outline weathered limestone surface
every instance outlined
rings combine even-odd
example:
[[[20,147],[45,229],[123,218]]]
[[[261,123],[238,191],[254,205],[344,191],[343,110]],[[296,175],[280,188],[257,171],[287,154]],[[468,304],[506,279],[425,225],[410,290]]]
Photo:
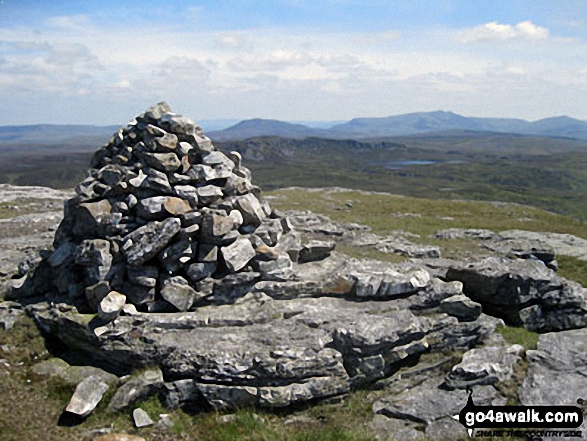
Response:
[[[441,259],[438,248],[412,243],[406,231],[380,237],[362,225],[338,223],[308,212],[275,213],[254,184],[238,153],[220,153],[195,123],[172,112],[163,102],[147,111],[116,133],[110,142],[95,154],[88,177],[76,189],[76,195],[65,203],[64,215],[42,225],[57,231],[44,231],[42,257],[32,255],[19,267],[6,272],[6,297],[16,302],[0,302],[0,327],[8,328],[27,312],[44,332],[62,343],[64,359],[85,360],[93,366],[78,367],[54,360],[40,363],[32,369],[39,375],[54,375],[80,385],[68,408],[82,417],[92,411],[108,387],[118,386],[108,407],[113,411],[134,410],[137,426],[150,423],[136,406],[149,397],[159,393],[168,406],[191,410],[239,408],[243,406],[276,409],[319,400],[341,399],[355,388],[370,387],[383,391],[374,406],[376,433],[389,432],[392,439],[458,439],[465,433],[450,417],[466,404],[466,386],[474,386],[475,404],[505,403],[498,386],[513,382],[515,367],[525,355],[519,347],[509,347],[495,330],[506,321],[538,332],[563,331],[541,335],[538,351],[528,351],[529,374],[519,392],[522,402],[552,403],[569,401],[561,382],[569,378],[574,389],[581,392],[585,363],[586,289],[555,274],[553,247],[528,245],[482,230],[442,233],[447,237],[471,237],[491,243],[496,257],[472,263]],[[414,259],[399,264],[353,259],[336,252],[339,242],[401,254]],[[141,373],[126,377],[138,368]]]

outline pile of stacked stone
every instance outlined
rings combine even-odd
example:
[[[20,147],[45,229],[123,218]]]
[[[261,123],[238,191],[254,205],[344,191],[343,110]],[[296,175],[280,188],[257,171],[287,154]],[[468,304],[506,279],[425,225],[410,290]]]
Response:
[[[98,150],[93,157],[88,177],[77,186],[75,197],[66,202],[64,218],[55,235],[54,250],[39,266],[25,289],[29,295],[46,295],[56,303],[62,301],[90,313],[97,312],[102,319],[110,320],[122,313],[187,311],[207,303],[230,303],[238,293],[237,285],[251,285],[260,280],[283,281],[293,277],[292,260],[311,260],[327,256],[331,249],[318,243],[314,249],[302,249],[299,238],[287,220],[275,213],[261,197],[259,188],[251,184],[251,172],[241,165],[240,155],[236,152],[226,155],[216,149],[193,121],[172,112],[167,103],[159,103],[118,131],[107,145]]]

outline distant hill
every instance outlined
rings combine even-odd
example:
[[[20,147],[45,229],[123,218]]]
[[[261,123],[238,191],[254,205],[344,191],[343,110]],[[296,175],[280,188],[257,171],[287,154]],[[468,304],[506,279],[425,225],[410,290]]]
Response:
[[[232,141],[271,136],[295,139],[302,139],[311,137],[329,139],[350,139],[359,140],[419,135],[441,136],[445,133],[451,136],[458,132],[469,138],[476,132],[487,134],[512,134],[548,137],[560,137],[587,140],[587,122],[565,116],[553,117],[531,122],[520,119],[466,117],[452,112],[437,111],[413,113],[379,118],[357,118],[330,127],[328,122],[309,122],[305,124],[268,119],[253,119],[241,121],[228,127],[235,120],[209,120],[200,122],[205,132],[214,142]],[[108,140],[112,134],[116,132],[118,126],[65,125],[41,125],[0,126],[0,154],[8,149],[13,149],[28,145],[46,145],[81,150],[94,149]]]
[[[277,136],[287,138],[298,138],[327,136],[329,131],[324,129],[311,128],[305,125],[268,119],[253,119],[242,121],[235,125],[224,130],[209,132],[208,134],[214,141],[222,141],[243,139],[266,136]]]
[[[451,112],[437,111],[435,112],[421,112],[381,118],[357,118],[346,123],[335,126],[330,129],[331,135],[354,137],[369,137],[400,136],[452,130],[475,131],[482,131],[525,134],[545,136],[568,137],[587,139],[587,122],[567,117],[554,117],[531,122],[519,119],[497,118],[485,118],[465,117]]]
[[[105,143],[118,129],[118,126],[67,125],[53,125],[39,124],[37,125],[7,126],[0,126],[0,142],[27,143],[57,143],[68,140],[77,139],[90,139],[103,138]]]
[[[212,139],[220,141],[244,139],[263,136],[276,136],[292,138],[317,137],[340,139],[344,138],[353,139],[404,136],[447,131],[468,131],[492,132],[587,139],[587,122],[567,117],[554,117],[531,122],[520,119],[498,118],[484,118],[466,117],[452,112],[436,111],[434,112],[422,112],[377,118],[356,118],[344,123],[335,125],[327,129],[312,128],[302,124],[294,124],[276,120],[256,119],[246,120],[226,129],[208,133]]]

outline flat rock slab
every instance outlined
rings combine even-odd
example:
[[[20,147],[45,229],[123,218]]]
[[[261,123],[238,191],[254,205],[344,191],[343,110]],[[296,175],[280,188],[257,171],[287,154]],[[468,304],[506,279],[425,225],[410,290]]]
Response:
[[[451,417],[459,412],[466,405],[468,396],[466,390],[457,390],[449,391],[442,388],[443,380],[431,379],[417,386],[402,393],[384,398],[375,402],[373,406],[374,413],[401,420],[408,420],[426,426],[430,425],[436,421]],[[479,386],[474,389],[473,398],[475,405],[504,405],[505,401],[492,386]]]
[[[473,349],[465,353],[461,362],[452,368],[451,372],[446,375],[446,383],[450,388],[459,389],[482,385],[495,385],[500,382],[512,379],[514,374],[514,366],[522,361],[521,356],[525,349],[519,345],[513,345],[508,347],[498,346],[488,346]]]
[[[61,378],[61,380],[70,385],[77,385],[85,379],[89,377],[95,377],[99,379],[103,382],[109,385],[115,385],[119,378],[115,375],[98,368],[91,366],[72,366],[63,360],[58,358],[51,358],[51,359],[43,361],[33,366],[32,370],[36,375]]]
[[[566,405],[577,406],[579,399],[586,400],[587,394],[587,329],[580,329],[561,332],[544,334],[540,336],[536,350],[528,351],[527,356],[529,364],[528,373],[520,389],[519,394],[521,403],[525,405]],[[582,430],[584,437],[587,432],[587,420],[584,416],[584,424],[577,430]],[[578,406],[583,408],[584,415],[586,406],[584,405]]]
[[[163,374],[159,368],[151,368],[130,379],[126,383],[119,387],[111,399],[108,408],[114,411],[121,411],[125,410],[157,393],[159,389],[163,386]]]
[[[520,391],[520,398],[523,404],[563,404],[576,405],[578,397],[584,399],[587,395],[587,329],[580,329],[561,332],[544,334],[540,336],[536,350],[527,351],[527,357],[529,364],[529,371]]]

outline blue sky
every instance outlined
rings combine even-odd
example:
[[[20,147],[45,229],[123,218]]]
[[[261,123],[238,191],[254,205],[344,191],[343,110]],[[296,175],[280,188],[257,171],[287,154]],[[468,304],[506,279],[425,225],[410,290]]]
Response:
[[[587,120],[587,2],[583,0],[555,1],[414,0],[394,1],[317,0],[197,1],[54,1],[0,0],[0,124],[65,123],[122,124],[156,101],[167,100],[175,110],[197,120],[222,119],[271,118],[287,120],[337,120],[443,109],[471,116],[516,117],[532,120],[562,114]]]

